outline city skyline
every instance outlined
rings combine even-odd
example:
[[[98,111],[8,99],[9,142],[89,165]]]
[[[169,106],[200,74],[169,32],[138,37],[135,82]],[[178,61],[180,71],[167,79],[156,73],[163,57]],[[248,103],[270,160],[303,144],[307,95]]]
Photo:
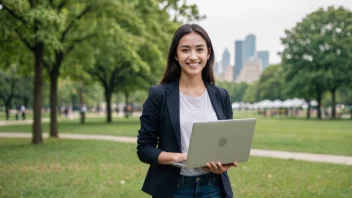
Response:
[[[223,51],[227,48],[231,54],[230,64],[234,66],[234,49],[233,45],[236,40],[240,40],[250,33],[257,35],[257,51],[269,50],[269,64],[275,64],[280,62],[281,58],[277,53],[283,50],[280,39],[284,34],[285,29],[291,29],[306,16],[322,7],[326,8],[329,6],[342,6],[348,9],[352,9],[352,0],[312,0],[308,1],[304,0],[273,0],[263,1],[255,0],[239,1],[223,0],[213,1],[187,0],[189,4],[195,3],[198,7],[201,14],[206,16],[207,18],[196,23],[200,24],[208,32],[214,46],[215,56],[217,62],[221,61]]]

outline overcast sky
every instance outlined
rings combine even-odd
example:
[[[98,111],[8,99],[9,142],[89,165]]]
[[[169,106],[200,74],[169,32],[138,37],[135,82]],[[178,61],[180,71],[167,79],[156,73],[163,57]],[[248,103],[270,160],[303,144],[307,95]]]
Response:
[[[199,9],[200,13],[206,15],[207,18],[198,22],[208,33],[213,43],[217,61],[221,60],[222,54],[225,48],[229,49],[231,56],[231,63],[233,66],[234,60],[234,40],[243,40],[247,34],[252,33],[256,35],[257,39],[257,50],[268,50],[270,54],[269,63],[278,63],[282,60],[276,53],[282,50],[280,38],[284,36],[284,30],[293,28],[297,22],[301,21],[305,16],[321,7],[325,8],[332,5],[337,6],[342,6],[352,10],[352,0],[187,0],[187,3],[196,3]]]

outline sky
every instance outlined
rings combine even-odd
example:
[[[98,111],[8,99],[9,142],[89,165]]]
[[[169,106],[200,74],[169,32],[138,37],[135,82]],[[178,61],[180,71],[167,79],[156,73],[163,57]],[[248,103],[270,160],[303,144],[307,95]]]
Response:
[[[281,43],[280,38],[285,36],[284,29],[291,29],[299,22],[309,14],[317,10],[322,7],[326,8],[330,6],[342,6],[352,11],[352,0],[187,0],[187,4],[195,3],[202,15],[206,15],[206,19],[196,22],[204,28],[208,33],[212,41],[215,52],[216,61],[219,62],[221,59],[223,51],[227,48],[231,55],[231,65],[234,65],[234,40],[243,40],[247,34],[252,33],[256,35],[257,43],[257,51],[265,50],[269,50],[269,64],[281,63],[281,57],[277,54],[283,50]]]

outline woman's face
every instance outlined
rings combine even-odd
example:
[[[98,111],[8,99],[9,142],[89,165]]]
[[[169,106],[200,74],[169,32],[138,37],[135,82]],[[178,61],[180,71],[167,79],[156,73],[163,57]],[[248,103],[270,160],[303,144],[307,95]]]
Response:
[[[177,51],[175,59],[178,61],[181,67],[181,76],[185,75],[190,77],[199,75],[201,76],[202,75],[202,71],[205,66],[210,55],[209,53],[210,53],[207,47],[206,42],[200,35],[194,32],[190,32],[192,33],[185,35],[181,38],[177,47]]]

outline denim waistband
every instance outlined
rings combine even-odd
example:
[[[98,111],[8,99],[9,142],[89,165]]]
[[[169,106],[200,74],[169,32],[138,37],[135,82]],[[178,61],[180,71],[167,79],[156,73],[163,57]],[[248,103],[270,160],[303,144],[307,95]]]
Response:
[[[212,173],[210,173],[206,174],[197,176],[186,176],[180,175],[179,180],[179,185],[196,184],[196,183],[201,184],[206,184],[206,185],[210,182],[214,183],[215,182],[221,182],[221,175]]]

